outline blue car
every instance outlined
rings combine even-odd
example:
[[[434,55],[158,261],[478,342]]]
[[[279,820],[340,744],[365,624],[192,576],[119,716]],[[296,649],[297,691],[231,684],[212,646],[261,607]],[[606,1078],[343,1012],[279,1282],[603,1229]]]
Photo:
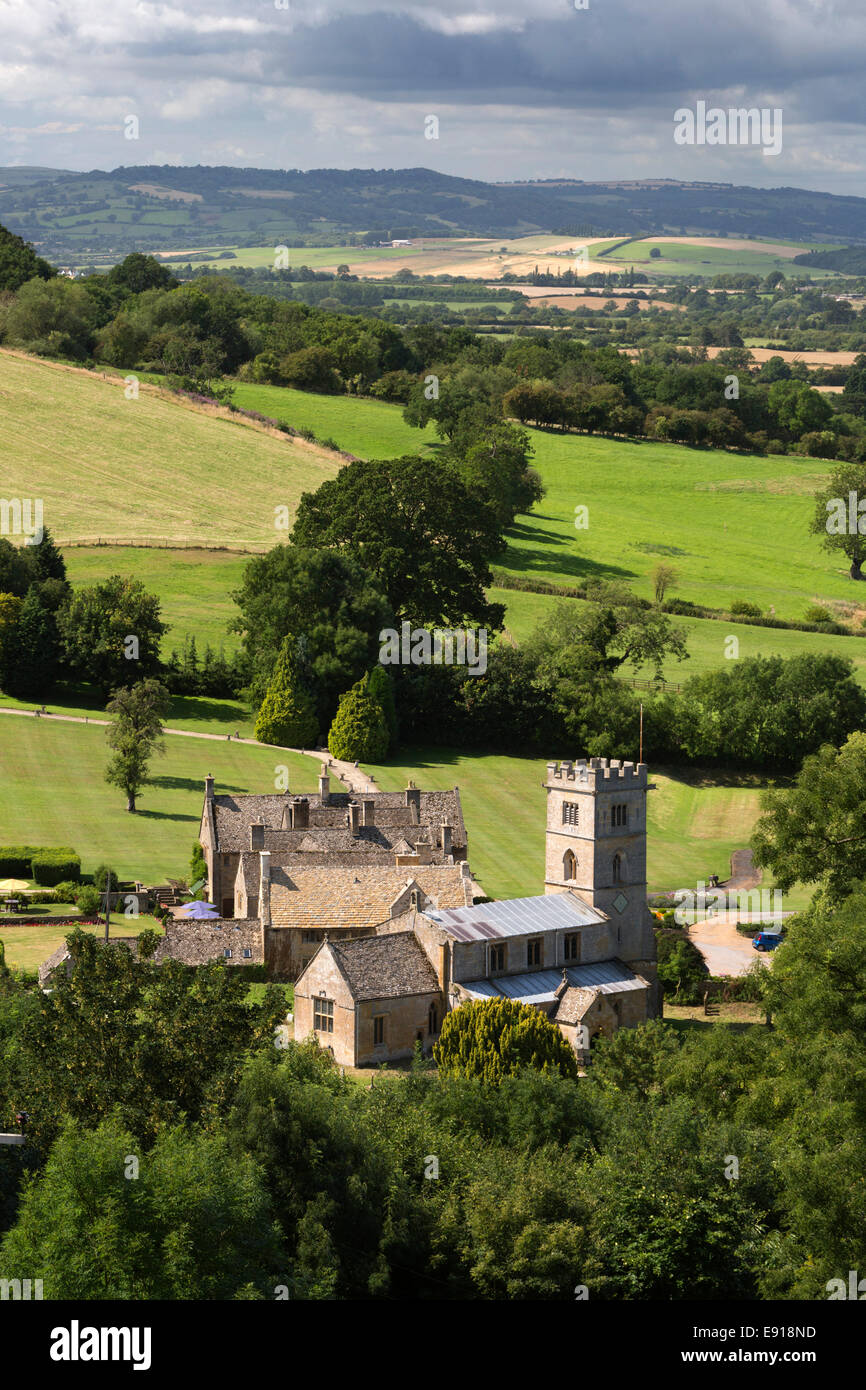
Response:
[[[782,943],[783,939],[782,935],[778,933],[766,931],[760,931],[752,940],[753,948],[759,951],[772,951]]]

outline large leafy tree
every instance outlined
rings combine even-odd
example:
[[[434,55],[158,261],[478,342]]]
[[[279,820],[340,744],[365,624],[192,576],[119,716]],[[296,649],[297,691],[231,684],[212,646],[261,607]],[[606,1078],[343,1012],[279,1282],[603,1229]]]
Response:
[[[72,673],[80,679],[98,685],[106,695],[113,689],[129,682],[131,675],[141,678],[156,675],[160,669],[159,647],[161,638],[167,629],[161,620],[159,599],[148,593],[141,582],[133,578],[114,575],[94,585],[75,590],[71,600],[58,616],[65,660]]]
[[[804,758],[826,743],[838,744],[866,723],[866,694],[854,679],[852,662],[830,654],[805,654],[794,658],[758,657],[728,663],[727,668],[693,677],[687,681],[675,706],[677,740],[691,759],[757,766],[798,767]]]
[[[30,245],[0,225],[0,291],[16,291],[26,282],[34,278],[49,279],[57,274],[55,269],[46,261],[38,256]]]
[[[443,459],[457,468],[470,492],[491,508],[500,527],[505,528],[511,525],[518,513],[526,512],[544,496],[544,490],[540,475],[529,465],[533,450],[528,433],[503,421],[477,417],[470,412],[463,416],[455,430],[452,442],[443,453]]]
[[[165,752],[162,740],[163,720],[170,706],[170,693],[157,681],[148,678],[132,687],[117,689],[106,710],[114,717],[107,730],[107,740],[114,753],[107,767],[105,777],[107,782],[122,789],[127,797],[127,811],[135,813],[136,799],[147,780],[149,763],[153,754]]]
[[[241,588],[232,595],[240,610],[234,625],[241,634],[252,672],[248,694],[255,706],[262,702],[285,638],[303,640],[302,675],[315,701],[319,728],[328,727],[340,697],[375,661],[379,650],[379,632],[393,623],[391,606],[356,557],[333,550],[307,549],[292,545],[278,545],[265,555],[252,558],[245,568]]]
[[[397,614],[423,624],[459,624],[470,621],[498,629],[503,617],[503,605],[488,603],[483,589],[492,582],[488,563],[504,546],[494,515],[488,507],[471,496],[456,469],[427,459],[408,456],[388,461],[357,461],[348,465],[315,492],[302,495],[291,539],[300,546],[333,548],[355,555]]]
[[[855,580],[863,580],[862,565],[866,555],[866,463],[847,463],[833,469],[828,482],[815,495],[815,510],[810,528],[813,534],[819,535],[825,548],[845,555],[850,562],[849,576]],[[853,510],[850,504],[853,493]],[[862,500],[863,510],[859,510]]]
[[[161,1127],[187,1117],[191,1122],[225,1112],[232,1099],[245,1056],[263,1048],[272,1049],[274,1028],[285,1012],[283,992],[271,987],[261,1003],[247,1005],[248,982],[242,972],[219,961],[191,969],[172,959],[157,965],[134,956],[123,944],[103,944],[88,932],[74,931],[67,939],[73,967],[69,976],[63,967],[53,974],[50,995],[40,992],[20,1031],[17,1090],[12,1103],[31,1114],[29,1130],[36,1150],[45,1152],[55,1137],[65,1115],[92,1126],[116,1111],[142,1142],[150,1142]]]
[[[685,634],[660,609],[645,605],[623,583],[598,581],[587,586],[588,605],[578,609],[573,605],[562,604],[557,607],[551,621],[534,634],[532,647],[541,657],[576,647],[582,648],[597,666],[600,673],[615,675],[623,665],[630,664],[635,670],[644,664],[653,664],[659,677],[666,659],[673,657],[679,661],[687,658]]]
[[[575,1054],[561,1032],[542,1012],[530,1005],[508,998],[495,998],[464,1004],[446,1014],[434,1054],[441,1076],[475,1077],[493,1086],[526,1068],[577,1077],[577,1066]]]
[[[767,791],[762,797],[762,814],[756,824],[752,839],[755,863],[772,871],[778,887],[787,892],[796,883],[819,883],[826,888],[830,901],[838,901],[849,893],[854,883],[866,878],[866,733],[853,733],[840,749],[827,745],[806,759],[792,787]]]
[[[57,678],[58,670],[59,639],[55,617],[40,595],[38,586],[33,585],[20,605],[16,620],[4,640],[0,628],[0,686],[11,696],[22,698],[44,695]]]
[[[239,1296],[269,1297],[280,1275],[280,1238],[259,1168],[247,1153],[231,1153],[226,1138],[180,1127],[163,1130],[149,1152],[143,1153],[139,1141],[115,1120],[105,1120],[94,1130],[68,1120],[41,1174],[24,1192],[18,1221],[0,1246],[6,1277],[42,1279],[44,1297],[56,1299],[230,1299]]]

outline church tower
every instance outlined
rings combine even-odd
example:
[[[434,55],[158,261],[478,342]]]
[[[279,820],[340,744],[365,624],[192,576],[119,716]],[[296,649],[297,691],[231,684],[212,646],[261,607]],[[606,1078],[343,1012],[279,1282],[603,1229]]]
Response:
[[[584,761],[547,764],[547,808],[545,894],[571,891],[609,917],[617,957],[654,984],[656,980],[656,952],[650,912],[647,905],[646,844],[646,795],[649,788],[646,764],[595,758]]]

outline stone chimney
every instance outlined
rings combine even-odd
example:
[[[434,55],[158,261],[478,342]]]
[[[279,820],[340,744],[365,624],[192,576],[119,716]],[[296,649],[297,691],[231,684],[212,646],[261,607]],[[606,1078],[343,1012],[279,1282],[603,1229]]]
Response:
[[[452,831],[449,822],[443,822],[441,826],[441,847],[444,855],[450,855],[452,847]]]
[[[353,801],[349,804],[348,817],[348,823],[352,835],[357,837],[359,830],[359,825],[360,809],[357,803]]]
[[[441,991],[446,994],[450,980],[450,943],[446,941],[440,944],[439,953],[439,961],[437,971],[438,982]]]
[[[305,797],[296,797],[292,803],[292,828],[296,830],[309,828],[309,800]]]
[[[212,775],[208,774],[205,779],[205,797],[206,801],[213,801],[214,797],[214,779]]]
[[[410,822],[413,824],[420,824],[420,790],[416,788],[414,782],[410,779],[405,792],[405,799],[406,805],[410,812]]]
[[[324,771],[320,773],[318,781],[320,801],[323,806],[329,804],[329,775]]]
[[[361,823],[365,826],[373,826],[375,822],[375,803],[373,799],[369,798],[364,798],[361,803]]]
[[[270,852],[262,850],[259,855],[260,867],[259,918],[263,928],[270,927]]]
[[[265,827],[263,823],[252,823],[250,826],[250,851],[263,850],[265,843],[264,835],[265,831]]]

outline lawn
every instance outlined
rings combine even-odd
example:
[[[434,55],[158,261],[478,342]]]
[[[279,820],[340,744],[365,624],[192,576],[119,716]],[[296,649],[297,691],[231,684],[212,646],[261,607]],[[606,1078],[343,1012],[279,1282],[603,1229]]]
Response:
[[[151,761],[152,782],[143,790],[136,815],[126,813],[123,793],[102,781],[107,752],[104,728],[5,715],[0,716],[0,778],[4,792],[0,814],[0,844],[72,845],[81,856],[83,872],[90,872],[101,862],[109,862],[121,877],[151,884],[188,875],[192,846],[198,839],[205,775],[214,774],[217,793],[261,793],[274,790],[278,766],[288,766],[292,791],[316,789],[319,762],[309,757],[219,740],[208,742],[192,738],[166,737],[166,754]]]
[[[9,967],[34,971],[59,947],[74,928],[72,924],[62,927],[52,925],[36,926],[23,924],[0,925],[0,938],[4,942],[6,963]],[[111,937],[138,935],[145,927],[163,930],[155,918],[146,915],[130,918],[112,914],[109,927]],[[84,926],[80,929],[103,936],[105,927]],[[66,916],[72,916],[67,909]]]
[[[490,897],[532,896],[544,892],[545,781],[547,764],[541,759],[508,756],[464,754],[434,747],[405,750],[400,760],[372,769],[381,790],[403,789],[411,776],[422,789],[447,789],[458,785],[469,838],[469,861],[474,875]],[[723,879],[729,875],[731,851],[747,846],[751,829],[759,812],[760,778],[726,778],[722,775],[670,769],[657,773],[651,768],[652,791],[648,801],[648,874],[651,893],[691,887],[715,872]],[[809,895],[805,891],[798,900],[784,903],[787,908],[805,905]]]
[[[192,696],[173,696],[165,724],[167,728],[211,735],[220,738],[238,733],[241,738],[252,738],[254,721],[247,707],[238,700],[223,700]],[[44,700],[47,716],[66,716],[106,721],[105,706],[91,685],[58,685]],[[35,702],[22,700],[0,693],[0,709],[20,709],[33,710]]]

